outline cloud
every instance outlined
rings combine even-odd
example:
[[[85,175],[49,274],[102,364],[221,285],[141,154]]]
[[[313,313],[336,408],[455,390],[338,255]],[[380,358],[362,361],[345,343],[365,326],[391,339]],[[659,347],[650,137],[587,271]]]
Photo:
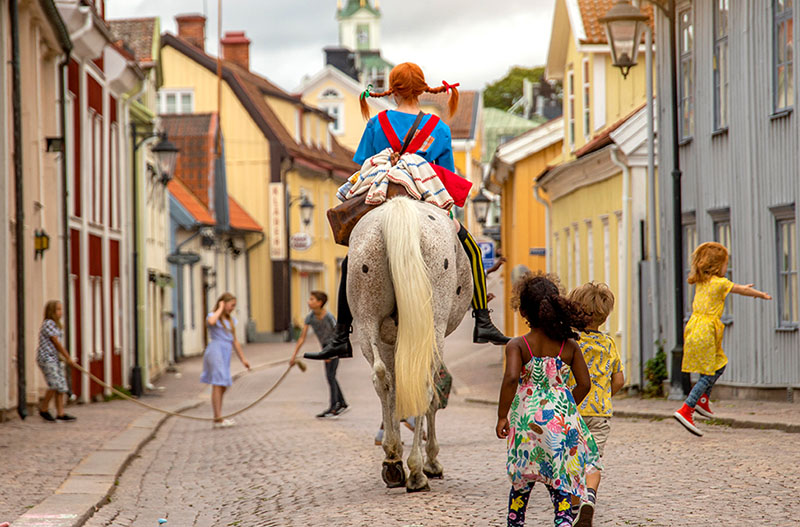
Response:
[[[462,83],[464,88],[479,89],[501,76],[513,65],[533,66],[544,63],[548,46],[553,7],[553,0],[504,0],[500,3],[489,0],[382,0],[382,53],[391,62],[413,61],[422,65],[431,84],[445,80]],[[228,0],[223,3],[223,31],[245,30],[251,41],[251,68],[287,89],[293,89],[305,75],[313,74],[324,65],[323,47],[338,44],[335,0]],[[160,16],[163,31],[178,32],[173,18],[179,13],[204,12],[208,15],[206,49],[216,55],[217,3],[213,0],[129,0],[107,3],[107,18],[143,16]]]

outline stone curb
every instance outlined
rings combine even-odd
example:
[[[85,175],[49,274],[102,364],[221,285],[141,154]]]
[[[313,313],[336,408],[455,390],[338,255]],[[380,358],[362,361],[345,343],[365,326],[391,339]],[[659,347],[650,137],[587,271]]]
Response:
[[[80,527],[106,502],[116,489],[116,480],[144,445],[152,439],[169,416],[156,411],[148,410],[128,425],[128,427],[107,441],[97,450],[87,455],[71,472],[55,493],[44,500],[11,523],[11,527]],[[197,398],[166,408],[174,412],[183,412],[201,405],[207,401]]]
[[[796,424],[781,422],[756,421],[737,419],[725,417],[717,417],[712,420],[714,424],[725,425],[734,428],[739,428],[782,431],[788,433],[800,433],[800,424]],[[624,418],[655,419],[668,419],[673,417],[673,413],[662,412],[625,410],[614,410],[614,416]],[[463,400],[468,403],[496,406],[498,402],[479,398],[468,397]],[[704,422],[701,417],[700,423]]]

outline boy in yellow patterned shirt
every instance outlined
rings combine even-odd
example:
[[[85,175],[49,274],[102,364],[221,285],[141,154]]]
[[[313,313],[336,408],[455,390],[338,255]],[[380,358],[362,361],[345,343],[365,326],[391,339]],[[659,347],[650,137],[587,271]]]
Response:
[[[579,304],[592,318],[592,322],[580,335],[579,344],[590,373],[591,385],[590,391],[579,407],[579,411],[596,442],[601,459],[611,427],[612,407],[611,397],[621,389],[624,384],[624,375],[619,355],[613,337],[598,330],[606,320],[614,307],[614,295],[606,284],[589,282],[573,290],[568,295],[569,299]],[[573,507],[579,507],[574,526],[591,527],[596,501],[596,494],[601,478],[601,471],[595,471],[586,475],[586,483],[588,500],[582,503],[573,503]]]

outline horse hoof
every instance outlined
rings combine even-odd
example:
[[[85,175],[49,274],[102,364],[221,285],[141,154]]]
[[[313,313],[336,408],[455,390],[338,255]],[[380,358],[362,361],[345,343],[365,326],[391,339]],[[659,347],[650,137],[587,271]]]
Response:
[[[430,490],[430,486],[426,481],[425,485],[419,488],[413,488],[407,487],[406,489],[407,493],[425,492],[429,492]]]
[[[437,472],[426,469],[423,469],[423,473],[429,478],[434,479],[443,479],[443,471],[439,471]]]
[[[383,462],[382,474],[382,478],[388,488],[398,488],[406,485],[406,476],[402,461],[390,462]]]

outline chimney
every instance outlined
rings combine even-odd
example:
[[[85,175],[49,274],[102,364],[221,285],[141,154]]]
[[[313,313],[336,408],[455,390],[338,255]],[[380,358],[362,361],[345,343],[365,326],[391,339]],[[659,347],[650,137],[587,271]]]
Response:
[[[205,35],[205,31],[206,17],[200,14],[186,14],[176,16],[176,20],[178,27],[178,36],[182,38],[200,49],[204,51]]]
[[[245,69],[249,70],[249,46],[251,41],[245,35],[245,31],[227,31],[221,42],[222,46],[222,57],[237,64]]]

